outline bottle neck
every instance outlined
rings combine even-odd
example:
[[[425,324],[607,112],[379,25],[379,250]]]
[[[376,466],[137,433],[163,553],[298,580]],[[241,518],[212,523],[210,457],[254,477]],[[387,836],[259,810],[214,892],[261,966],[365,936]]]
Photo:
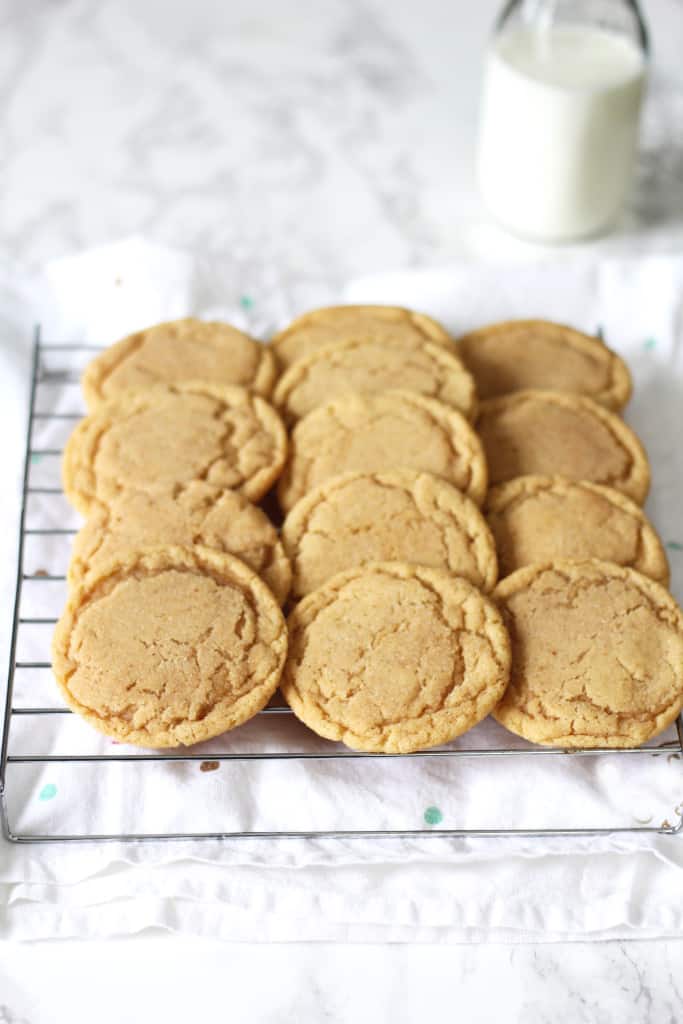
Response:
[[[637,0],[507,0],[495,23],[493,32],[498,33],[515,24],[533,27],[540,32],[549,31],[555,26],[576,25],[594,26],[630,38],[647,58],[650,51],[649,34]]]

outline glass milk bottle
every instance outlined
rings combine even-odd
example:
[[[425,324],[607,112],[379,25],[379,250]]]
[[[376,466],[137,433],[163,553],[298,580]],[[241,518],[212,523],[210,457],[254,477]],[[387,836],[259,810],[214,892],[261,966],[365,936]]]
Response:
[[[648,48],[646,28],[635,0],[513,0],[502,10],[487,55],[478,158],[478,178],[483,199],[493,216],[516,234],[541,241],[562,241],[599,234],[610,227],[618,215],[632,180],[637,148],[639,114],[644,89]]]

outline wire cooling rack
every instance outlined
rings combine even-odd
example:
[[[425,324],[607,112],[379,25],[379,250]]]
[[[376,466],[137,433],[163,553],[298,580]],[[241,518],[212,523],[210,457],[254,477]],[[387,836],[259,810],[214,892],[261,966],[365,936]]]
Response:
[[[371,762],[402,769],[401,785],[406,786],[405,769],[418,760],[431,759],[455,774],[462,758],[496,761],[504,770],[505,759],[536,758],[538,764],[577,764],[575,759],[638,758],[653,756],[681,757],[683,753],[683,720],[679,717],[670,738],[654,747],[581,751],[534,747],[505,734],[505,743],[463,746],[459,743],[410,755],[389,755],[355,752],[324,740],[311,747],[294,730],[274,747],[262,740],[243,749],[199,750],[167,753],[122,749],[111,743],[92,752],[82,751],[93,731],[84,725],[71,736],[66,723],[79,719],[60,703],[50,669],[50,638],[66,592],[65,576],[71,539],[78,526],[66,505],[59,481],[59,468],[64,440],[84,411],[78,385],[81,368],[100,347],[82,344],[44,343],[37,327],[34,339],[18,550],[18,562],[7,690],[0,755],[0,815],[4,837],[15,843],[136,842],[170,840],[214,840],[371,837],[384,838],[436,837],[585,836],[646,833],[673,834],[683,831],[683,812],[672,822],[577,827],[487,828],[306,828],[251,831],[238,827],[212,827],[184,830],[166,827],[149,828],[141,809],[139,821],[133,808],[131,829],[117,833],[91,829],[63,832],[52,816],[50,828],[39,831],[13,823],[24,815],[17,774],[23,769],[42,769],[57,765],[74,769],[76,790],[88,780],[90,800],[99,798],[97,776],[87,775],[99,767],[117,766],[128,775],[126,788],[134,802],[140,777],[137,773],[154,770],[162,773],[198,762],[203,772],[213,770],[221,764],[274,765],[287,760],[303,767],[326,761]],[[27,548],[37,541],[56,545],[47,567],[27,569]],[[287,707],[269,705],[258,716],[267,727],[293,718]],[[53,614],[43,615],[43,595],[50,589],[55,596],[50,603]],[[28,656],[22,653],[24,632],[34,633]],[[33,476],[39,462],[51,463],[51,472]],[[27,741],[42,744],[41,749],[25,749]],[[59,750],[62,734],[67,749]],[[34,693],[42,697],[37,703],[31,700]]]

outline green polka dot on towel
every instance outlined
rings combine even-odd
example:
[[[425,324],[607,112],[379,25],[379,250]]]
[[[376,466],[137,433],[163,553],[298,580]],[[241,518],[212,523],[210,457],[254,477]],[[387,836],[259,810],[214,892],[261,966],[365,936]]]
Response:
[[[424,819],[425,823],[431,826],[440,824],[443,819],[443,815],[440,809],[435,806],[428,806],[424,812]]]

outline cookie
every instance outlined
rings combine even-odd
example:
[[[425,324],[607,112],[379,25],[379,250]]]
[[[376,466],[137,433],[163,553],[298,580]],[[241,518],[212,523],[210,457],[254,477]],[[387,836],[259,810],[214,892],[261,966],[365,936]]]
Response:
[[[620,418],[589,398],[559,392],[528,390],[481,402],[477,426],[487,456],[490,484],[497,484],[522,475],[560,475],[611,486],[642,505],[649,489],[650,473],[646,454],[637,436]]]
[[[264,495],[280,473],[287,453],[287,435],[279,416],[267,402],[244,389],[190,382],[152,388],[147,392],[129,392],[104,404],[77,425],[65,447],[62,476],[66,497],[86,517],[96,501],[107,504],[123,491],[138,490],[157,495],[177,494],[189,484],[199,480],[220,488],[236,490],[255,501]]]
[[[297,598],[313,591],[338,572],[378,561],[402,561],[445,570],[465,578],[483,590],[491,590],[497,579],[497,563],[493,538],[480,511],[472,501],[443,479],[413,470],[392,470],[382,473],[351,473],[331,478],[304,496],[286,516],[281,536],[293,570],[293,596]]]
[[[628,747],[642,744],[674,722],[683,704],[683,613],[665,588],[634,570],[591,558],[585,561],[560,560],[521,568],[500,582],[493,593],[511,633],[512,665],[509,687],[493,715],[507,729],[535,743],[567,747]]]
[[[280,366],[287,367],[296,360],[311,353],[321,347],[352,338],[363,338],[401,347],[418,348],[427,341],[453,350],[453,339],[441,325],[427,316],[399,307],[376,305],[349,305],[315,309],[297,318],[270,340]]]
[[[202,381],[211,385],[235,385],[245,387],[267,398],[271,393],[277,373],[275,359],[269,348],[228,324],[188,318],[155,325],[124,338],[105,350],[89,363],[82,376],[82,389],[89,409],[96,409],[107,399],[116,397],[126,390],[146,390],[153,384],[173,384],[189,380]]]
[[[632,568],[667,586],[669,579],[669,569],[665,551],[657,534],[639,506],[615,489],[584,481],[572,481],[562,477],[524,476],[494,487],[488,493],[486,501],[486,517],[495,539],[501,575],[507,575],[527,564],[555,559],[575,559],[598,558]]]
[[[411,392],[397,390],[371,394],[344,396],[314,410],[296,424],[290,439],[290,457],[278,485],[278,497],[281,507],[287,512],[306,493],[326,480],[343,472],[381,472],[396,468],[408,468],[432,473],[449,481],[479,505],[483,502],[487,484],[486,464],[480,440],[466,419],[457,411],[439,402]]]
[[[492,324],[467,334],[457,340],[457,353],[474,377],[480,398],[489,398],[525,389],[546,389],[584,394],[614,410],[621,410],[629,400],[632,388],[629,370],[623,360],[600,340],[566,326],[542,320],[517,320]]]
[[[238,492],[221,490],[198,480],[189,484],[176,495],[169,494],[161,500],[143,491],[124,492],[113,498],[110,505],[98,505],[74,540],[68,574],[69,584],[73,586],[90,577],[101,563],[152,546],[178,546],[190,548],[197,544],[236,556],[261,577],[281,605],[286,598],[291,584],[291,569],[276,530],[263,511]]]
[[[499,701],[507,685],[510,662],[509,640],[497,607],[470,583],[445,571],[396,562],[376,563],[337,575],[301,601],[289,617],[290,650],[281,681],[282,693],[297,717],[322,737],[343,742],[354,749],[391,753],[405,753],[447,743],[482,720]]]
[[[176,547],[151,549],[101,563],[84,584],[73,589],[53,637],[53,670],[66,703],[98,730],[122,742],[149,747],[171,747],[201,742],[240,725],[263,708],[277,688],[287,651],[287,630],[280,608],[269,589],[250,568],[232,556],[199,546],[191,550]]]
[[[423,394],[457,408],[468,418],[472,418],[476,410],[476,393],[473,379],[457,358],[441,347],[428,343],[414,349],[394,347],[372,340],[354,339],[321,348],[297,361],[279,379],[273,395],[273,402],[287,423],[292,423],[323,403],[350,393],[366,393],[398,388]]]

